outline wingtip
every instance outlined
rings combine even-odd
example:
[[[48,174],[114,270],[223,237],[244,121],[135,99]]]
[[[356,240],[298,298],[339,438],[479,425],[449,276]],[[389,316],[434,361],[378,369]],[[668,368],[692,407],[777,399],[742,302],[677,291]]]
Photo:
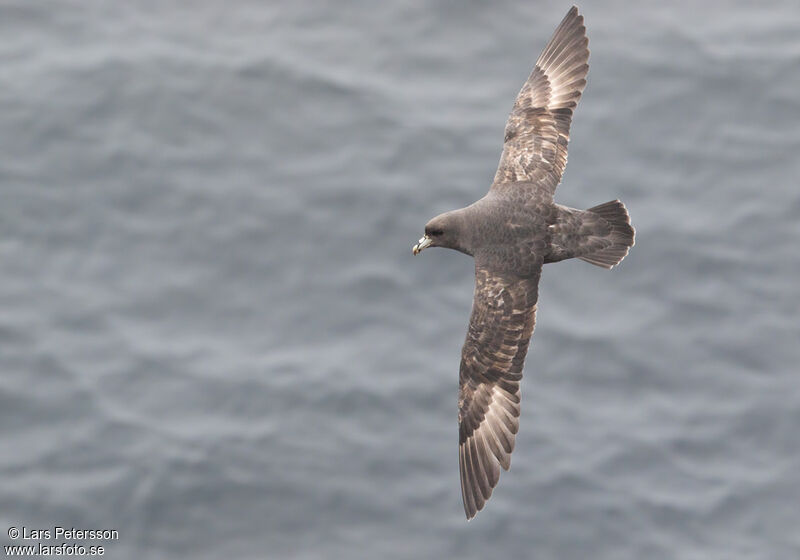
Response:
[[[464,510],[465,515],[468,522],[472,520],[476,515],[478,511],[478,508],[473,509],[468,502],[466,496],[462,495]]]

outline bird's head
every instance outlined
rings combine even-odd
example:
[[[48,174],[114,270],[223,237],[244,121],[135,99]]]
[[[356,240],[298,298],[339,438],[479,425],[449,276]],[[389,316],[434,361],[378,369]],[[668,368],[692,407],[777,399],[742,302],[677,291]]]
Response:
[[[443,247],[463,251],[460,241],[460,220],[456,212],[450,212],[440,215],[430,220],[425,227],[425,234],[412,249],[414,255],[429,247]]]

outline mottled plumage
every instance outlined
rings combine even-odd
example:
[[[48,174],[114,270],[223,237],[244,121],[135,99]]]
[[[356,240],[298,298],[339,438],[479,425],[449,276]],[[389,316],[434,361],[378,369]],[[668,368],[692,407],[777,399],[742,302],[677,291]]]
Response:
[[[542,264],[575,257],[609,269],[620,262],[634,242],[634,232],[623,204],[617,200],[582,211],[558,205],[552,199],[566,165],[571,119],[586,83],[589,53],[583,18],[574,6],[558,26],[517,98],[506,125],[503,151],[494,181],[487,195],[468,207],[437,216],[426,225],[425,235],[414,248],[415,254],[429,246],[449,247],[475,257],[475,292],[467,336],[462,352],[458,406],[459,434],[459,461],[463,503],[467,518],[472,518],[485,504],[499,480],[500,468],[508,469],[519,425],[521,379],[525,357],[534,327]]]

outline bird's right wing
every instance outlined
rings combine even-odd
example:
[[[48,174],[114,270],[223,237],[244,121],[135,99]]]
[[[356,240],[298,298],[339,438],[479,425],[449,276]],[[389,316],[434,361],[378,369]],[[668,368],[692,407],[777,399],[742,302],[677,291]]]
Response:
[[[533,70],[517,97],[506,125],[503,152],[493,183],[493,189],[495,185],[518,182],[533,182],[545,187],[552,195],[560,181],[566,165],[570,126],[573,114],[586,83],[589,53],[583,18],[574,5],[558,27],[537,61]]]
[[[520,384],[524,361],[534,327],[541,264],[533,276],[522,278],[499,273],[477,266],[474,299],[467,337],[463,348],[460,369],[459,412],[459,455],[462,496],[467,519],[473,518],[489,498],[499,479],[499,465],[508,470],[519,423],[520,405]]]

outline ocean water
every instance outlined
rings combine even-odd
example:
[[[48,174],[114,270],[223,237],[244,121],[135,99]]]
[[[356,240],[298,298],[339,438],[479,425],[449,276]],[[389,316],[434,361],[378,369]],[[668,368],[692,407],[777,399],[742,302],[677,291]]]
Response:
[[[432,215],[469,204],[484,194],[497,166],[506,115],[534,60],[570,4],[563,2],[229,2],[13,0],[0,3],[0,539],[2,545],[38,543],[7,538],[8,527],[117,529],[120,539],[103,542],[109,559],[283,558],[788,559],[800,557],[800,57],[800,6],[795,2],[607,2],[582,5],[592,49],[589,82],[573,122],[569,164],[556,200],[582,209],[618,197],[627,204],[637,231],[637,244],[621,266],[610,272],[576,261],[544,267],[537,326],[525,369],[521,424],[513,461],[483,513],[465,522],[458,479],[456,407],[458,364],[472,298],[472,260],[460,254],[434,249],[412,258],[411,247]]]

